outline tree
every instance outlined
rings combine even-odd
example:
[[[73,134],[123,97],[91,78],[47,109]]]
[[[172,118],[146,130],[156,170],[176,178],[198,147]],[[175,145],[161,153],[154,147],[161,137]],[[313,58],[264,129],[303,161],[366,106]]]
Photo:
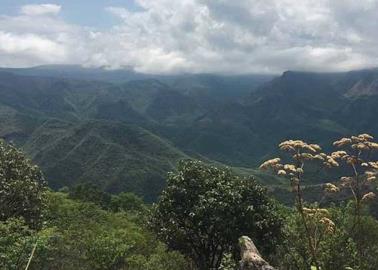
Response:
[[[95,203],[105,209],[108,208],[111,201],[111,195],[103,191],[97,186],[91,183],[85,182],[87,183],[80,183],[73,187],[69,192],[69,197],[76,200],[80,200],[82,201]]]
[[[122,192],[117,195],[112,196],[109,208],[113,211],[116,212],[124,211],[131,212],[142,212],[146,211],[147,208],[143,201],[143,199],[132,193],[126,192]]]
[[[42,173],[38,167],[32,164],[30,160],[26,158],[24,154],[13,146],[8,144],[2,140],[0,140],[0,221],[5,221],[10,218],[15,217],[22,217],[30,227],[38,227],[41,222],[41,216],[42,206],[44,202],[44,192],[46,188],[45,182]]]
[[[33,245],[35,243],[35,239],[33,236],[34,231],[27,226],[22,218],[10,218],[5,221],[0,223],[0,269],[6,269],[11,270],[24,269],[29,255]]]
[[[187,264],[184,257],[177,252],[167,251],[164,245],[156,239],[154,235],[141,224],[140,220],[127,212],[120,212],[116,213],[102,209],[99,205],[93,203],[70,199],[66,194],[55,192],[47,192],[47,201],[45,213],[47,229],[51,232],[48,241],[38,245],[31,269],[77,270],[113,270],[117,269],[150,270],[163,270],[167,269],[178,270],[185,270]]]
[[[232,173],[231,169],[218,168],[198,161],[187,160],[179,162],[178,172],[168,174],[167,186],[152,212],[151,225],[162,241],[166,243],[169,248],[177,250],[192,259],[200,270],[218,269],[224,253],[237,254],[239,236],[248,235],[252,237],[264,253],[272,252],[281,234],[281,228],[282,222],[276,211],[276,206],[267,196],[266,191],[252,179],[240,178]]]

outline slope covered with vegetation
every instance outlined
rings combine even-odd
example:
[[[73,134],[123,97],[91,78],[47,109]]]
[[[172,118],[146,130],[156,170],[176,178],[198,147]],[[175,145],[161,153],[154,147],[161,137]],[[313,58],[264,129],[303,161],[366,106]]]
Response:
[[[133,191],[149,200],[155,199],[164,186],[163,174],[175,165],[178,159],[190,156],[204,160],[236,167],[244,167],[248,171],[257,167],[261,161],[277,153],[273,146],[286,138],[302,138],[308,141],[318,141],[325,149],[330,148],[329,142],[341,136],[364,132],[378,134],[378,126],[376,121],[378,98],[377,84],[378,74],[377,69],[332,74],[293,72],[286,72],[268,83],[268,76],[224,76],[203,74],[195,75],[160,76],[141,74],[132,76],[126,71],[107,71],[99,69],[94,70],[67,66],[55,66],[26,69],[4,69],[0,74],[0,136],[23,148],[41,167],[48,176],[52,187],[56,188],[80,182],[93,182],[110,192]],[[309,183],[319,184],[319,178],[312,178]],[[271,181],[264,176],[260,179]]]
[[[282,270],[301,269],[329,270],[342,269],[373,270],[377,268],[378,221],[367,212],[375,199],[375,192],[364,190],[365,184],[375,185],[378,174],[378,162],[369,152],[378,151],[378,143],[367,133],[334,141],[335,152],[325,152],[316,144],[309,144],[300,140],[287,140],[279,145],[280,150],[286,153],[285,158],[274,158],[263,163],[259,169],[268,170],[291,183],[291,195],[296,200],[293,208],[284,207],[269,197],[265,189],[252,179],[238,176],[229,169],[193,160],[181,161],[176,171],[168,174],[167,185],[157,203],[151,206],[145,205],[142,199],[132,193],[108,194],[92,184],[82,184],[56,192],[49,191],[41,171],[20,150],[0,140],[0,269],[53,269],[166,270],[238,270],[238,260],[242,270],[259,269],[270,264]],[[344,171],[345,175],[341,180],[325,184],[323,192],[331,197],[345,189],[352,189],[354,196],[339,204],[309,203],[303,197],[303,180],[310,163],[325,168],[353,167],[354,171]],[[252,242],[257,244],[261,253],[257,252]]]

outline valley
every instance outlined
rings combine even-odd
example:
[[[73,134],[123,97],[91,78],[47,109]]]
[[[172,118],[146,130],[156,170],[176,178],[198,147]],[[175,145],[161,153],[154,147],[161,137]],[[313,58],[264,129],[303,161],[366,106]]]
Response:
[[[275,145],[286,139],[297,138],[320,143],[326,150],[330,148],[329,142],[341,137],[362,132],[378,135],[378,70],[374,69],[339,73],[312,73],[287,71],[280,76],[254,75],[226,76],[201,74],[164,76],[141,74],[129,71],[109,71],[98,69],[88,69],[70,66],[47,66],[27,69],[0,69],[0,136],[22,148],[44,171],[51,187],[56,189],[84,182],[94,183],[108,192],[132,191],[150,201],[154,201],[164,186],[167,171],[173,170],[179,159],[195,158],[234,167],[236,171],[247,172],[257,168],[262,161],[277,154]],[[269,180],[260,173],[257,178],[273,187],[276,180]],[[315,178],[308,183],[316,185],[322,180]],[[277,180],[277,185],[281,185],[283,180]]]

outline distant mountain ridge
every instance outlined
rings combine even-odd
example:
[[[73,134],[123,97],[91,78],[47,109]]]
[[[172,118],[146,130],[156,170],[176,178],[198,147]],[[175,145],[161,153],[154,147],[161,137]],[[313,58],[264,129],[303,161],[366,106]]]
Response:
[[[115,83],[124,83],[130,81],[154,79],[158,80],[164,83],[179,89],[191,91],[195,89],[213,88],[216,83],[216,88],[224,88],[228,89],[238,84],[237,92],[242,91],[246,92],[263,83],[269,81],[278,75],[249,74],[243,75],[222,75],[201,73],[197,74],[174,74],[170,75],[156,74],[152,74],[136,72],[130,68],[116,69],[108,69],[104,67],[83,67],[79,65],[44,65],[28,68],[0,68],[0,72],[7,72],[18,75],[41,77],[95,81],[99,81]],[[222,94],[229,95],[233,93],[223,91]]]
[[[299,138],[319,143],[327,148],[332,140],[347,135],[363,132],[378,136],[378,69],[364,70],[341,73],[315,73],[288,71],[278,77],[259,75],[227,76],[204,74],[148,77],[128,70],[118,71],[105,71],[101,69],[88,69],[66,66],[56,66],[25,69],[0,69],[0,136],[21,146],[43,169],[54,188],[86,181],[94,182],[110,192],[133,191],[151,201],[156,198],[163,186],[166,172],[173,169],[178,159],[192,157],[198,157],[233,166],[254,168],[263,160],[277,154],[276,145],[282,140]]]

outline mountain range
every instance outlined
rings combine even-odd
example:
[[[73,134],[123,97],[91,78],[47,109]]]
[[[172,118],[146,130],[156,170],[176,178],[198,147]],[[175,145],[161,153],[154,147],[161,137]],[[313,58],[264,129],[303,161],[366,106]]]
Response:
[[[136,73],[130,70],[113,70],[84,68],[76,66],[43,66],[32,68],[18,69],[0,68],[0,137],[21,147],[43,170],[51,186],[56,189],[65,186],[71,186],[81,182],[92,182],[109,192],[132,191],[142,196],[148,201],[153,201],[163,188],[166,172],[174,169],[177,160],[185,158],[197,158],[234,167],[238,172],[253,172],[261,161],[275,155],[277,146],[281,140],[298,138],[318,143],[328,149],[333,140],[343,136],[364,132],[378,136],[378,69],[363,70],[340,73],[315,73],[288,71],[279,76],[263,75],[244,75],[234,76],[203,74],[158,75]],[[275,183],[260,173],[259,178],[269,184]]]

